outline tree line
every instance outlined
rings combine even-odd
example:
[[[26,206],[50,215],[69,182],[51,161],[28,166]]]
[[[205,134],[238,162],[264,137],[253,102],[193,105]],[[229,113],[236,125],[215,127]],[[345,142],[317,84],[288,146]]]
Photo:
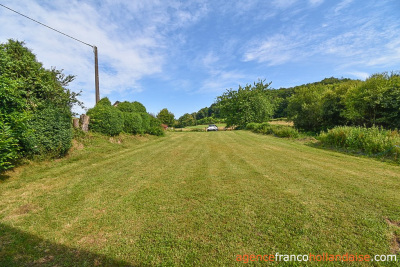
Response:
[[[275,118],[286,118],[293,121],[296,128],[303,131],[318,132],[338,126],[350,125],[357,126],[380,126],[390,129],[400,128],[400,77],[399,72],[384,72],[371,75],[365,81],[334,77],[326,78],[320,81],[288,88],[275,89],[270,87],[271,83],[266,83],[264,79],[235,89],[227,89],[222,95],[218,96],[215,102],[209,107],[205,107],[194,113],[186,113],[176,120],[173,114],[167,109],[161,110],[157,117],[165,124],[169,126],[182,127],[220,122],[224,122],[229,126],[235,126],[239,128],[245,128],[248,123],[263,123]]]
[[[390,129],[400,128],[400,76],[398,72],[385,72],[372,75],[364,81],[345,78],[340,79],[331,77],[315,83],[306,84],[290,88],[273,89],[269,87],[271,83],[260,81],[256,82],[251,85],[241,86],[236,90],[230,89],[217,98],[216,104],[220,110],[221,117],[225,119],[228,126],[233,125],[243,127],[252,122],[265,122],[271,119],[284,117],[293,121],[296,128],[305,131],[318,132],[342,125],[367,126],[380,126]]]

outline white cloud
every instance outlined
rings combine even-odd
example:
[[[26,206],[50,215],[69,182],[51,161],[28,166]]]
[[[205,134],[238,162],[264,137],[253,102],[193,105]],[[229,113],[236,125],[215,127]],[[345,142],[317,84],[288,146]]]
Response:
[[[84,3],[76,0],[70,1],[54,1],[45,4],[40,1],[5,1],[4,5],[8,6],[71,36],[98,47],[100,71],[100,93],[102,97],[115,92],[123,93],[127,91],[134,93],[144,90],[140,84],[140,80],[144,77],[159,73],[163,70],[168,54],[174,48],[170,44],[169,35],[172,31],[180,27],[185,27],[200,20],[207,12],[207,8],[203,1],[196,1],[189,3],[174,1],[165,2],[156,0],[148,1],[109,1]],[[39,61],[43,62],[46,68],[53,66],[65,70],[65,73],[76,75],[76,79],[69,87],[75,91],[83,90],[81,99],[90,107],[94,105],[94,56],[91,48],[35,23],[6,9],[0,8],[0,24],[2,28],[0,35],[0,39],[2,43],[11,38],[26,41],[26,45],[36,54]]]
[[[350,5],[354,0],[344,0],[342,1],[338,4],[337,5],[335,9],[334,8],[334,12],[337,14],[343,9],[344,9]]]
[[[284,9],[287,8],[291,7],[291,6],[297,2],[297,0],[276,0],[272,1],[272,4],[276,7]]]
[[[244,79],[249,77],[238,71],[218,71],[220,72],[215,72],[215,74],[204,80],[201,87],[198,91],[198,93],[205,93],[216,92],[220,93],[225,91],[227,89],[234,88],[232,89],[237,89],[238,85],[245,83]]]
[[[367,79],[370,75],[369,73],[360,71],[355,71],[351,72],[346,73],[353,76],[354,76],[359,79],[363,80]]]
[[[260,42],[256,42],[245,52],[243,61],[248,61],[267,62],[269,66],[280,65],[295,59],[295,49],[298,45],[290,37],[279,34],[274,35],[274,36],[267,38],[267,40]]]
[[[323,3],[325,1],[323,0],[309,0],[309,3],[313,6],[317,6]]]

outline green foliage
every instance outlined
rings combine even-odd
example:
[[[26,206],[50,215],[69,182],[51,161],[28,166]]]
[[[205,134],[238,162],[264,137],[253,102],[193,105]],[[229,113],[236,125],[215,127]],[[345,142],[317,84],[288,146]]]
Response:
[[[196,125],[196,121],[194,117],[190,114],[186,113],[185,114],[181,116],[178,120],[177,127],[179,127],[183,128],[188,126],[192,126]]]
[[[322,123],[322,98],[327,88],[319,84],[318,86],[313,85],[309,86],[300,87],[296,89],[294,95],[291,96],[288,107],[288,114],[290,119],[293,120],[295,127],[303,130],[310,131],[319,131],[321,127]]]
[[[147,113],[140,113],[142,120],[142,127],[144,132],[147,133],[150,131],[150,120],[152,116]]]
[[[23,42],[11,40],[4,44],[0,44],[0,120],[8,127],[17,143],[20,148],[18,156],[25,155],[37,155],[37,153],[44,153],[48,156],[61,156],[70,145],[64,142],[71,141],[67,133],[70,128],[71,118],[71,108],[74,104],[83,105],[77,99],[78,94],[70,91],[67,87],[70,82],[74,80],[74,76],[69,75],[65,75],[59,70],[53,68],[49,70],[44,68],[41,63],[37,61],[36,57],[29,49],[25,47]],[[55,119],[55,121],[47,122],[49,126],[45,127],[43,119]],[[60,113],[58,117],[49,110],[56,110]],[[33,145],[33,139],[39,143]],[[67,117],[69,116],[68,123],[66,123]],[[35,121],[35,125],[31,124]]]
[[[160,136],[164,136],[165,134],[163,127],[161,125],[161,121],[158,119],[150,115],[148,115],[149,119],[149,126],[150,126],[148,131],[146,132],[152,135]]]
[[[111,101],[107,98],[109,97],[105,97],[101,99],[100,99],[96,105],[99,106],[112,106]]]
[[[195,118],[196,120],[200,120],[209,116],[208,113],[209,115],[209,109],[210,108],[206,107],[201,109],[197,112],[196,111],[196,116]]]
[[[266,123],[250,123],[246,125],[246,129],[258,133],[269,135],[273,135],[278,137],[287,138],[298,138],[299,136],[299,132],[294,128],[289,126],[279,125],[272,125],[268,123],[264,122]]]
[[[306,131],[317,132],[331,128],[338,125],[345,125],[348,121],[343,114],[345,107],[345,98],[348,91],[360,84],[360,81],[355,81],[347,79],[340,79],[329,78],[317,83],[304,85],[296,87],[293,94],[289,99],[289,103],[287,109],[289,118],[293,121],[296,128]]]
[[[147,112],[145,106],[141,103],[137,101],[133,101],[135,102],[132,102],[132,104],[134,108],[134,112],[142,113],[146,113]]]
[[[135,102],[131,102],[125,101],[123,102],[118,104],[117,107],[117,108],[123,112],[127,112],[142,113],[146,113],[146,109],[141,103],[136,101]]]
[[[27,125],[30,130],[24,137],[21,143],[28,156],[33,156],[37,155],[48,158],[65,156],[71,146],[71,143],[73,135],[71,116],[71,112],[67,109],[63,109],[53,106],[49,103],[47,107],[33,114],[33,117],[28,121]]]
[[[99,101],[100,105],[98,104],[93,108],[86,113],[90,116],[90,121],[89,126],[90,130],[104,134],[112,136],[117,135],[123,131],[124,125],[124,117],[122,112],[116,108],[110,105],[102,104],[107,101],[105,99],[103,102]]]
[[[163,124],[170,126],[170,127],[174,125],[175,121],[175,117],[173,113],[169,112],[167,108],[163,108],[157,115],[157,119]]]
[[[18,152],[19,148],[18,141],[13,137],[13,133],[10,126],[7,125],[0,121],[0,172],[13,167],[13,163],[18,157]]]
[[[136,134],[140,134],[144,133],[143,123],[142,121],[142,117],[139,113],[127,112],[123,112],[124,122],[124,124],[123,131],[127,133]]]
[[[253,85],[246,85],[243,89],[240,85],[238,90],[229,90],[217,98],[217,103],[220,109],[222,117],[226,118],[227,127],[234,125],[244,127],[251,122],[263,122],[268,120],[273,116],[274,106],[270,98],[267,93],[267,89],[270,83],[266,84],[261,80]]]
[[[210,117],[206,117],[204,118],[196,121],[197,126],[198,125],[211,124],[221,123],[224,123],[225,121],[225,120],[221,118]]]
[[[362,127],[356,127],[342,126],[340,127],[336,127],[320,134],[318,138],[322,145],[338,148],[343,148],[355,152],[361,152],[369,155],[391,157],[398,160],[398,156],[400,155],[400,133],[396,130],[387,130],[374,126],[370,128]]]
[[[353,88],[347,93],[345,101],[346,109],[344,113],[347,119],[357,125],[368,125],[366,126],[379,125],[394,129],[400,127],[400,78],[399,73],[385,73],[374,74],[358,86]]]
[[[291,95],[292,96],[294,92],[294,88],[282,88],[274,90],[269,90],[268,93],[270,95],[275,107],[273,118],[284,118],[288,117],[287,108],[289,103],[289,99]]]

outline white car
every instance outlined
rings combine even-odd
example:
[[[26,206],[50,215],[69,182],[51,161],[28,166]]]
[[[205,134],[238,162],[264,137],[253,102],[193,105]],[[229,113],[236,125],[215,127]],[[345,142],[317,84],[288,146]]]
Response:
[[[214,124],[210,124],[207,129],[207,131],[218,131],[218,127]]]

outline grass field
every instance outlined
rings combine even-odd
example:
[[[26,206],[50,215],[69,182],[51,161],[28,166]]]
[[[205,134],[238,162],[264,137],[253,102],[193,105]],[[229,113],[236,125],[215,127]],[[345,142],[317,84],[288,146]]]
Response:
[[[152,266],[156,265],[225,266],[235,265],[236,256],[240,254],[346,254],[391,254],[399,252],[400,230],[400,167],[368,158],[361,158],[316,148],[294,141],[243,131],[222,131],[218,132],[169,132],[165,138],[121,136],[120,140],[95,137],[85,139],[83,144],[75,144],[75,149],[67,158],[45,163],[32,163],[0,177],[0,266]],[[370,266],[364,262],[354,266]],[[352,266],[346,261],[343,266]]]

